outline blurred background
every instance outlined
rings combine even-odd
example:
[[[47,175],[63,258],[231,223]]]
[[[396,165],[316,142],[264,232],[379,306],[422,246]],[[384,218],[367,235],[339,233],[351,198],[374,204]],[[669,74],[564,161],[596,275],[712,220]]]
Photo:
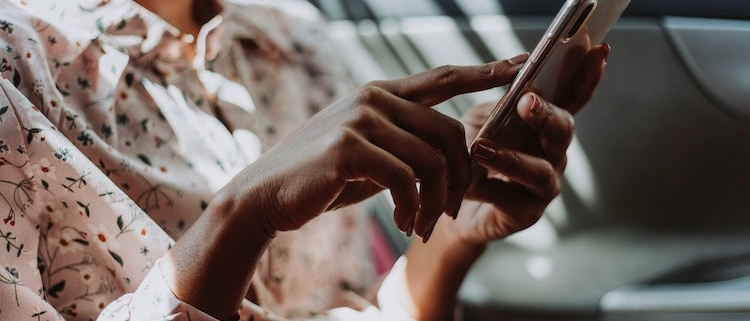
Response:
[[[537,226],[494,244],[471,272],[460,292],[464,320],[750,320],[750,1],[713,0],[634,0],[605,40],[612,46],[606,73],[594,99],[577,116],[577,135],[570,149],[563,192],[551,205]],[[327,29],[358,82],[397,77],[445,64],[474,64],[511,57],[532,49],[564,1],[557,0],[309,0],[331,20]],[[373,201],[373,212],[396,255],[410,242],[393,228],[389,201],[384,197]],[[496,100],[504,93],[502,88],[455,98],[439,106],[440,111],[455,117],[476,103]]]

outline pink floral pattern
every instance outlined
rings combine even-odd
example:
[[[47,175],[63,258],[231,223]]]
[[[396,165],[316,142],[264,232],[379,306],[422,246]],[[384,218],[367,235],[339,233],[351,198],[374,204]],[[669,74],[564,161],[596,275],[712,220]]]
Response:
[[[306,4],[291,0],[275,1],[273,5],[210,3],[201,12],[210,13],[198,40],[184,35],[158,17],[130,0],[29,1],[25,0],[0,0],[0,220],[0,320],[81,320],[104,319],[193,320],[212,319],[175,298],[165,283],[157,261],[199,216],[215,192],[238,171],[352,85],[347,74],[327,44],[319,15]],[[369,304],[360,297],[375,278],[366,240],[366,218],[354,207],[323,216],[298,231],[279,234],[262,258],[253,280],[258,304],[247,302],[242,316],[257,319],[333,318],[326,310],[340,306],[363,308]],[[192,41],[197,41],[198,56],[191,60],[185,51]]]

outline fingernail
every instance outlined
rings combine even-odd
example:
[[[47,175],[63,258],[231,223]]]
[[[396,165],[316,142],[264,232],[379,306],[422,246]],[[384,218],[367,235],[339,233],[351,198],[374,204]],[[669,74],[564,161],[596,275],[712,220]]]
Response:
[[[496,156],[496,151],[492,148],[480,142],[476,146],[474,152],[476,156],[482,159],[487,160],[491,160],[495,158]]]
[[[435,220],[431,226],[431,228],[424,234],[423,239],[422,238],[423,243],[427,243],[431,236],[434,230],[437,220]]]
[[[530,56],[528,52],[521,54],[507,60],[511,65],[520,65],[526,62]]]
[[[422,243],[427,243],[432,233],[432,230],[428,230],[430,231],[426,232],[422,240],[424,242]]]
[[[607,43],[603,43],[604,50],[605,52],[604,58],[605,64],[607,60],[611,50],[611,46]]]
[[[452,219],[455,220],[457,219],[459,213],[463,200],[463,198],[456,207],[451,214]]]
[[[525,99],[527,96],[532,100],[531,103],[530,112],[535,115],[540,113],[541,109],[541,105],[537,96],[533,94],[529,94],[529,95],[525,96]]]
[[[413,233],[414,225],[414,218],[412,217],[409,221],[409,222],[406,229],[406,233],[407,237],[411,237]]]

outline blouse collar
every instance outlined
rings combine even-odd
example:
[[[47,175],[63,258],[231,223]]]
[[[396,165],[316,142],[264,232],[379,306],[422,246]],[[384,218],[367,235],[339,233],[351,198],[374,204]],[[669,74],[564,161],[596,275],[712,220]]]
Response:
[[[111,0],[96,9],[108,13],[96,20],[102,22],[98,27],[105,37],[111,39],[118,45],[129,51],[129,55],[138,60],[148,60],[156,56],[165,57],[170,60],[183,60],[181,49],[194,44],[196,52],[192,62],[193,67],[202,68],[207,57],[207,52],[214,52],[218,48],[211,48],[212,42],[208,41],[208,37],[215,37],[214,33],[221,24],[223,6],[217,0],[196,1],[193,10],[194,18],[201,23],[201,28],[196,36],[184,33],[151,11],[132,0]]]
[[[227,41],[232,39],[247,40],[255,44],[262,53],[270,58],[286,59],[289,53],[294,52],[294,44],[289,35],[289,30],[267,27],[279,25],[279,12],[272,9],[273,5],[257,0],[245,1],[241,4],[230,0],[216,0],[198,1],[193,11],[198,21],[204,21],[197,38],[184,33],[154,13],[132,0],[81,0],[47,1],[7,0],[7,1],[37,17],[41,18],[52,27],[63,32],[67,38],[76,44],[75,48],[70,48],[66,53],[67,60],[71,60],[80,54],[94,40],[109,42],[115,47],[124,48],[130,57],[145,63],[158,56],[176,56],[176,47],[195,43],[198,51],[194,60],[186,63],[201,69],[206,60],[211,60],[217,51],[226,49]]]

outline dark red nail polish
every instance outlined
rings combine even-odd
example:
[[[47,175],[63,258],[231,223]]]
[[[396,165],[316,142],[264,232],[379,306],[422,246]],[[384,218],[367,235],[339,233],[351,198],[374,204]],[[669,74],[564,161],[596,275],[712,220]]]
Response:
[[[530,112],[533,114],[539,114],[542,108],[539,99],[536,95],[532,94],[530,94],[532,101],[530,109]]]
[[[529,53],[523,53],[507,60],[511,65],[520,65],[524,63],[528,60],[529,56]]]
[[[485,145],[486,144],[478,143],[475,148],[474,152],[476,156],[482,159],[487,160],[491,160],[495,158],[496,156],[496,151],[490,147]]]

